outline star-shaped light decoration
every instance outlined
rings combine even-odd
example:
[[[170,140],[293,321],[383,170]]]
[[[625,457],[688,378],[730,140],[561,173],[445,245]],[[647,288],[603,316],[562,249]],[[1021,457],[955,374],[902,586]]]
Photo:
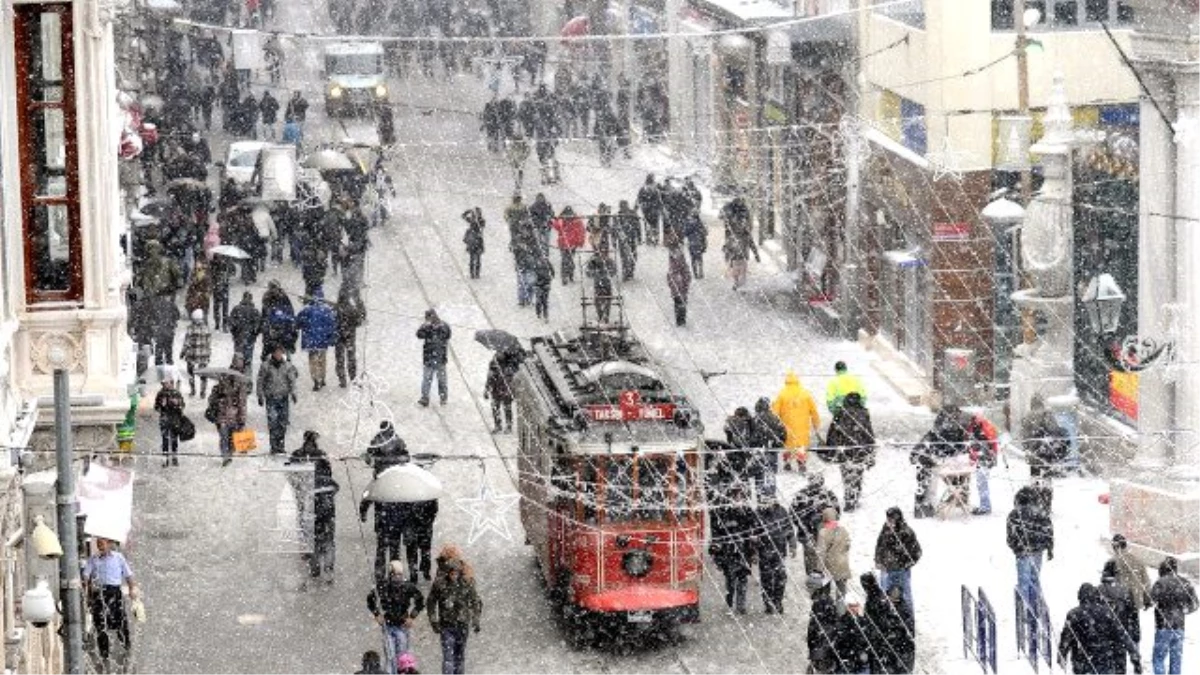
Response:
[[[466,544],[471,545],[487,532],[492,532],[507,542],[512,542],[512,534],[504,515],[520,501],[520,495],[512,493],[496,495],[488,483],[485,471],[481,479],[478,498],[459,498],[455,500],[456,506],[472,516],[471,527]]]
[[[943,137],[941,151],[934,153],[929,153],[928,158],[933,168],[933,180],[938,181],[948,177],[960,183],[963,176],[963,166],[970,153],[966,151],[953,149],[948,137]]]

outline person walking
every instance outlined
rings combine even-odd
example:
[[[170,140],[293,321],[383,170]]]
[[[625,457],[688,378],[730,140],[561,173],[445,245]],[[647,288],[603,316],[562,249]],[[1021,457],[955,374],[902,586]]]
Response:
[[[366,322],[366,309],[360,295],[343,288],[339,293],[338,301],[334,308],[336,320],[335,369],[340,388],[346,388],[348,381],[355,381],[358,375],[356,345],[358,328]]]
[[[1077,596],[1079,605],[1067,613],[1059,643],[1058,660],[1061,667],[1066,671],[1068,660],[1073,673],[1124,673],[1126,652],[1132,660],[1135,673],[1141,674],[1140,656],[1132,639],[1124,630],[1118,618],[1109,611],[1099,590],[1089,582],[1080,586]]]
[[[756,541],[754,535],[758,528],[757,514],[745,502],[745,493],[739,486],[728,487],[724,504],[712,513],[710,520],[710,541],[709,552],[718,568],[723,573],[725,584],[725,602],[730,613],[746,614],[746,593]]]
[[[407,553],[412,567],[414,557],[420,561],[410,571],[410,580],[416,580],[418,568],[426,581],[431,581],[433,535],[435,524],[439,511],[438,499],[431,499],[410,503],[408,513],[409,527],[406,541]],[[416,554],[412,554],[415,548]]]
[[[518,193],[522,190],[524,171],[524,166],[530,154],[530,147],[522,130],[517,129],[514,134],[505,141],[506,155],[508,160],[514,171],[515,189]]]
[[[909,613],[915,615],[911,582],[911,570],[919,561],[922,555],[922,549],[915,533],[907,523],[900,508],[893,506],[886,511],[886,520],[877,538],[874,555],[874,563],[881,573],[880,583],[884,593],[895,587],[900,589],[901,597]]]
[[[154,410],[159,413],[159,425],[162,442],[163,467],[172,464],[178,467],[178,460],[177,456],[180,432],[183,421],[183,411],[186,404],[181,392],[177,389],[174,376],[171,376],[161,382],[161,387],[155,398]]]
[[[152,318],[155,364],[159,368],[160,374],[168,366],[174,366],[173,348],[177,325],[180,319],[180,313],[173,299],[165,296],[158,296],[152,300]]]
[[[536,315],[548,323],[548,306],[552,282],[555,274],[547,252],[539,252],[534,259],[532,271],[533,275],[533,301]]]
[[[1135,652],[1140,654],[1140,643],[1141,635],[1139,609],[1135,604],[1132,591],[1120,581],[1115,561],[1109,559],[1102,569],[1099,590],[1107,613],[1117,619],[1123,632],[1131,639],[1135,646]],[[1117,649],[1118,645],[1106,645],[1106,649],[1110,650],[1108,657],[1115,673],[1126,673],[1125,650]],[[1140,673],[1140,662],[1136,668]]]
[[[850,373],[845,361],[837,361],[834,367],[835,375],[826,386],[826,402],[827,408],[831,415],[835,415],[840,409],[846,397],[852,393],[858,393],[864,407],[867,402],[867,396],[862,382],[857,376]]]
[[[692,279],[692,274],[678,239],[669,236],[668,251],[667,284],[672,298],[676,326],[683,327],[687,322],[687,309],[688,295]]]
[[[185,332],[180,358],[185,362],[189,381],[189,396],[196,397],[195,376],[195,370],[208,367],[211,356],[211,333],[204,320],[204,309],[195,309],[191,314],[191,321]],[[208,377],[201,375],[199,396],[203,399],[206,395]]]
[[[554,211],[544,194],[539,192],[535,195],[534,202],[530,206],[528,212],[533,231],[540,247],[540,252],[544,255],[548,255],[550,247],[552,230],[551,223],[554,217]]]
[[[875,673],[881,671],[876,649],[884,643],[877,629],[865,614],[862,601],[857,594],[842,594],[841,600],[845,609],[834,624],[835,637],[834,641],[836,666],[833,672],[840,673]]]
[[[245,366],[249,369],[253,356],[254,347],[262,328],[262,315],[255,306],[253,296],[250,291],[245,291],[239,304],[230,312],[228,322],[235,353],[241,356]]]
[[[437,378],[440,403],[446,405],[448,397],[446,367],[448,359],[448,344],[451,337],[451,327],[440,320],[435,310],[430,309],[425,312],[425,323],[416,331],[416,337],[423,341],[423,372],[421,386],[421,397],[417,403],[426,408],[429,404],[429,396],[433,378]]]
[[[821,674],[840,672],[837,660],[836,644],[837,626],[842,609],[834,596],[833,585],[829,578],[818,573],[809,576],[806,585],[810,590],[811,602],[806,633],[806,643],[808,652],[809,672]]]
[[[285,117],[290,118],[300,125],[302,131],[306,119],[306,115],[309,105],[307,101],[303,96],[301,91],[295,90],[285,109]]]
[[[128,661],[131,642],[129,618],[125,609],[123,586],[128,586],[130,598],[136,603],[140,603],[140,589],[135,581],[132,569],[124,555],[115,549],[116,541],[98,536],[95,541],[96,553],[89,557],[82,570],[83,591],[88,600],[96,635],[97,650],[103,662],[102,672],[109,672],[110,644],[109,631],[115,631],[125,651]]]
[[[760,263],[760,255],[752,233],[751,218],[749,208],[741,197],[736,197],[722,209],[721,216],[726,228],[726,236],[723,250],[729,270],[729,275],[733,281],[733,290],[736,291],[746,284],[749,254],[753,254],[755,261]]]
[[[616,262],[611,258],[607,246],[603,246],[594,252],[593,256],[589,259],[584,274],[593,281],[593,299],[595,306],[596,318],[599,324],[608,324],[610,320],[611,309],[615,295],[613,280],[617,273]]]
[[[1145,565],[1137,556],[1128,550],[1128,543],[1126,538],[1123,534],[1117,533],[1112,537],[1112,546],[1113,556],[1110,561],[1115,564],[1118,574],[1120,583],[1129,589],[1133,596],[1134,605],[1138,610],[1149,609],[1152,605],[1149,595],[1151,584]]]
[[[1182,672],[1182,664],[1186,615],[1195,612],[1200,605],[1195,588],[1188,580],[1178,574],[1178,559],[1168,555],[1160,564],[1158,570],[1159,577],[1151,588],[1149,594],[1154,605],[1155,619],[1155,635],[1152,656],[1153,672],[1157,675],[1168,673],[1176,675]]]
[[[269,89],[266,89],[258,105],[259,109],[261,123],[263,130],[263,139],[273,141],[276,139],[276,130],[275,126],[277,121],[278,111],[280,106],[277,100],[271,94]]]
[[[212,294],[212,283],[207,263],[198,260],[192,271],[191,278],[186,288],[184,300],[184,310],[189,317],[194,315],[198,309],[202,316],[208,311]],[[180,227],[189,227],[187,224]]]
[[[806,471],[808,449],[814,429],[819,429],[820,419],[813,397],[802,385],[798,377],[792,370],[785,375],[784,386],[772,403],[772,410],[784,424],[787,431],[784,447],[784,469],[791,470],[794,461],[797,470],[802,473]]]
[[[707,227],[697,212],[692,214],[685,220],[683,233],[687,243],[693,275],[698,279],[704,278],[703,256],[707,249],[708,243],[708,234]]]
[[[462,240],[468,256],[469,275],[471,279],[480,279],[482,256],[485,250],[485,241],[483,233],[486,223],[480,207],[465,210],[462,215],[463,220],[468,224]]]
[[[384,641],[384,656],[388,673],[397,673],[397,659],[400,655],[411,651],[411,633],[413,622],[425,608],[425,597],[415,583],[408,579],[404,563],[398,560],[393,560],[389,563],[387,579],[368,593],[366,600],[368,610],[382,630]]]
[[[869,412],[862,404],[860,396],[855,392],[846,397],[845,403],[834,416],[827,433],[824,454],[828,459],[839,466],[844,488],[844,512],[855,511],[862,489],[862,483],[864,472],[875,464],[876,441]]]
[[[304,461],[313,463],[313,529],[312,536],[313,550],[309,558],[309,576],[313,579],[321,579],[327,584],[333,584],[333,573],[335,568],[336,494],[340,488],[337,482],[333,479],[331,463],[327,455],[317,444],[319,436],[315,431],[308,430],[304,434],[304,446],[293,454],[291,461]]]
[[[1052,513],[1053,489],[1053,478],[1056,471],[1060,470],[1062,463],[1068,458],[1070,450],[1070,441],[1068,433],[1058,422],[1053,412],[1046,408],[1044,397],[1036,393],[1031,397],[1029,413],[1022,420],[1020,425],[1021,441],[1037,496],[1043,503],[1043,507],[1047,514]]]
[[[653,174],[648,174],[643,185],[639,190],[635,202],[636,207],[641,210],[642,216],[645,221],[645,232],[646,242],[651,245],[657,245],[660,239],[663,205],[661,191],[656,182]]]
[[[615,231],[621,268],[622,279],[629,282],[634,278],[638,255],[638,249],[641,239],[641,223],[638,214],[629,204],[628,200],[620,200],[615,218]]]
[[[572,207],[568,205],[563,208],[558,218],[553,220],[551,225],[557,234],[557,243],[561,256],[561,272],[562,282],[564,286],[574,282],[575,278],[575,262],[574,257],[577,250],[583,246],[586,235],[586,229],[583,219],[576,216]]]
[[[771,399],[761,396],[755,403],[755,412],[751,422],[751,432],[750,445],[754,453],[751,475],[755,482],[758,494],[773,493],[776,489],[776,478],[779,462],[779,450],[783,448],[786,435],[786,428],[782,421],[771,410]]]
[[[797,549],[797,541],[788,510],[779,504],[777,495],[773,493],[764,497],[760,497],[764,504],[759,510],[762,533],[758,541],[757,549],[762,597],[766,614],[783,614],[787,580],[786,557],[796,557]]]
[[[493,357],[489,365],[484,391],[484,399],[490,399],[494,425],[493,433],[511,432],[513,415],[512,411],[513,395],[511,388],[513,373],[506,368],[499,355]],[[502,424],[502,411],[504,418],[504,424]]]
[[[833,580],[840,596],[844,597],[847,590],[847,584],[851,576],[849,557],[851,542],[850,534],[838,521],[838,510],[828,506],[822,513],[822,522],[820,531],[817,536],[816,547],[816,554],[820,565],[819,569]]]
[[[212,284],[212,295],[211,316],[213,320],[215,331],[230,332],[230,283],[236,269],[233,263],[225,256],[215,255],[209,265]]]
[[[1023,600],[1034,614],[1042,598],[1040,575],[1044,554],[1048,560],[1053,560],[1054,536],[1054,527],[1049,515],[1044,511],[1033,489],[1029,486],[1024,486],[1015,493],[1016,506],[1008,515],[1006,525],[1007,544],[1016,558],[1018,590]]]
[[[298,336],[295,320],[295,312],[292,302],[277,280],[271,280],[261,299],[261,311],[262,323],[261,327],[262,341],[261,360],[267,360],[277,347],[282,347],[287,354],[293,353]]]
[[[923,518],[935,516],[937,509],[935,501],[934,469],[944,460],[969,452],[971,445],[961,410],[956,405],[944,405],[937,413],[932,428],[910,452],[910,463],[916,467],[916,488],[914,494],[914,518]]]
[[[987,515],[991,513],[989,476],[991,468],[995,466],[1000,450],[997,431],[994,425],[980,413],[964,413],[967,417],[966,432],[971,444],[969,452],[972,464],[975,468],[975,475],[979,499],[979,506],[972,510],[972,515]]]
[[[832,490],[825,486],[823,474],[816,472],[807,475],[807,484],[794,495],[790,508],[793,524],[796,529],[799,543],[803,549],[806,574],[824,574],[817,555],[816,542],[822,526],[824,510],[831,508],[837,511],[839,507],[838,499]]]
[[[466,649],[469,631],[479,633],[482,604],[470,567],[462,559],[451,559],[446,562],[444,573],[440,572],[432,586],[427,600],[427,612],[433,632],[440,636],[443,659],[443,673],[465,673]]]
[[[301,335],[301,348],[308,352],[310,375],[313,381],[313,391],[318,391],[326,386],[327,361],[327,350],[338,342],[337,317],[333,307],[324,300],[322,292],[318,289],[307,301],[306,305],[296,317],[296,323]]]
[[[266,407],[271,454],[283,454],[289,420],[290,403],[297,401],[296,384],[298,377],[298,370],[286,359],[286,353],[282,345],[276,345],[271,356],[260,368],[257,384],[258,405]]]
[[[871,573],[864,573],[858,578],[865,595],[865,616],[868,624],[876,633],[881,640],[872,646],[874,663],[870,673],[898,674],[915,672],[915,632],[911,608],[900,601],[899,588],[890,594]]]
[[[232,460],[232,436],[235,431],[245,428],[247,408],[246,403],[249,394],[248,387],[249,379],[232,375],[223,375],[218,377],[209,396],[205,416],[208,421],[216,425],[218,429],[220,453],[222,457],[222,466],[227,466]],[[243,372],[249,368],[240,355],[235,354],[231,362],[231,369]]]

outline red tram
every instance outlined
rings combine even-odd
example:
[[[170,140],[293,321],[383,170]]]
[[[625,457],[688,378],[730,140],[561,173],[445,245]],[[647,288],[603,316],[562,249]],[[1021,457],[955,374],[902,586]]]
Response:
[[[536,337],[513,382],[518,415],[521,516],[529,543],[534,547],[546,588],[575,633],[598,620],[669,629],[678,624],[698,621],[704,537],[702,466],[703,429],[697,412],[664,377],[642,344],[625,331],[584,330],[579,334]]]

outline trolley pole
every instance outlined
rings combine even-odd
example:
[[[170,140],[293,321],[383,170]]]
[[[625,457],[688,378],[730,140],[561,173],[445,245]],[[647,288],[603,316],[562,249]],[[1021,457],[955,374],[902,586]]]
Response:
[[[69,376],[66,370],[57,368],[54,372],[54,397],[57,470],[57,486],[56,507],[59,535],[64,553],[59,560],[60,595],[63,606],[65,636],[64,653],[65,673],[80,674],[84,672],[82,603],[75,499],[72,461],[73,457],[73,437],[71,427]]]

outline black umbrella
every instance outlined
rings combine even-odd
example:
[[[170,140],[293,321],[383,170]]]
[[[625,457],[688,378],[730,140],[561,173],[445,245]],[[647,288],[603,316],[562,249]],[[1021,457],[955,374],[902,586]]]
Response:
[[[489,349],[501,353],[519,353],[523,351],[519,339],[511,334],[505,331],[497,329],[476,330],[475,336],[475,340]]]

